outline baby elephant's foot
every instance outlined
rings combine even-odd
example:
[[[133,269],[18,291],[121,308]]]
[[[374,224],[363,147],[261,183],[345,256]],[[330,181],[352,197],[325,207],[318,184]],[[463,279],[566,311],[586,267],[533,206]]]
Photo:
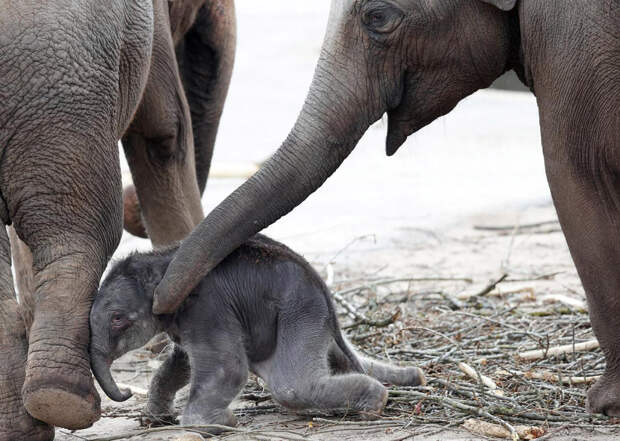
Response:
[[[603,414],[612,417],[620,417],[620,375],[612,375],[605,373],[589,390],[587,396],[587,401],[586,405],[588,412],[595,414]]]
[[[178,424],[178,419],[176,414],[173,409],[172,403],[156,403],[150,400],[149,401],[145,410],[141,418],[141,424],[150,427],[154,427]]]
[[[216,426],[223,426],[234,427],[238,424],[236,418],[231,410],[227,408],[227,409],[215,411],[211,411],[206,415],[194,413],[186,411],[183,415],[181,422],[183,426],[207,426],[211,425]],[[205,431],[212,435],[217,435],[227,430],[223,427],[213,427],[211,428],[206,428]]]
[[[384,386],[377,382],[373,382],[373,383],[364,396],[360,404],[360,416],[366,420],[374,420],[380,417],[387,402],[388,396],[388,391]]]
[[[423,372],[420,368],[416,367],[405,367],[401,368],[400,377],[400,381],[394,385],[401,386],[425,386],[427,382],[425,376]]]
[[[179,421],[177,416],[172,413],[151,413],[146,410],[140,418],[140,422],[142,426],[151,427],[158,427],[178,424]]]

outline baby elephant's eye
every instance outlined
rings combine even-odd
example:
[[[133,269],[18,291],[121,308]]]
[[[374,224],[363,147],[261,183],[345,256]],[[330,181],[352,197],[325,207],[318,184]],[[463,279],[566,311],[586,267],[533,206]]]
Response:
[[[118,313],[114,312],[116,313],[113,313],[110,320],[111,320],[111,327],[115,330],[121,330],[127,327],[130,323],[128,319],[124,314]]]
[[[375,33],[386,34],[394,31],[400,24],[403,18],[403,13],[393,5],[380,1],[367,3],[362,13],[362,22],[369,30]]]

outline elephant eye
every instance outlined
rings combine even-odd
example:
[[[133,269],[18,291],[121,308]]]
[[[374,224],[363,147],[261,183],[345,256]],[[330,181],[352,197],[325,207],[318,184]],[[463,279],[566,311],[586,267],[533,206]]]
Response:
[[[130,325],[130,321],[128,319],[124,314],[118,313],[116,313],[116,312],[112,314],[110,321],[111,326],[113,330],[122,330],[126,328]]]
[[[397,28],[403,19],[403,12],[391,5],[383,2],[372,2],[367,4],[362,13],[362,23],[371,31],[377,33],[384,34],[392,32]]]

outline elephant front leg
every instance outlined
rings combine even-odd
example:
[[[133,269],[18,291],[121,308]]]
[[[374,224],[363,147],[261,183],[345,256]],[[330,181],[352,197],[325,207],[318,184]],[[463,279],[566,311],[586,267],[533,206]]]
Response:
[[[0,441],[30,440],[35,441],[48,441],[54,438],[54,428],[36,419],[29,415],[23,405],[21,391],[24,379],[27,350],[26,330],[14,294],[9,243],[6,230],[3,225],[0,229],[0,346],[2,350],[2,356],[0,360]]]
[[[66,143],[53,140],[18,157],[3,170],[7,177],[7,199],[16,233],[32,252],[33,264],[34,309],[33,322],[30,328],[25,378],[22,390],[23,405],[32,416],[49,424],[70,429],[81,429],[91,426],[100,416],[100,398],[94,386],[88,353],[89,337],[89,312],[101,276],[109,259],[118,245],[122,231],[121,183],[117,143],[113,140],[94,139],[86,132],[83,139],[71,139],[79,145],[68,148]],[[86,158],[83,146],[89,146]],[[38,155],[39,150],[46,154]]]
[[[169,27],[167,7],[162,0],[156,0],[154,4],[155,15],[154,46],[149,76],[142,100],[132,123],[122,140],[135,185],[136,193],[129,189],[125,190],[125,226],[130,231],[139,231],[140,210],[146,225],[146,231],[155,246],[167,245],[172,242],[182,240],[204,218],[196,176],[192,127],[189,109],[181,82]]]
[[[176,418],[173,405],[175,396],[178,390],[188,384],[190,377],[190,366],[187,354],[177,345],[175,345],[173,351],[160,367],[157,371],[151,382],[149,390],[147,407],[145,413],[145,418],[149,424],[157,425],[162,424],[175,423]]]
[[[604,375],[588,392],[588,408],[590,412],[601,413],[611,416],[620,416],[620,320],[620,226],[620,173],[598,152],[589,152],[590,157],[585,156],[572,161],[570,152],[560,155],[545,151],[547,173],[558,215],[574,261],[586,293],[592,327],[606,357],[606,369]],[[583,163],[583,158],[593,163]]]

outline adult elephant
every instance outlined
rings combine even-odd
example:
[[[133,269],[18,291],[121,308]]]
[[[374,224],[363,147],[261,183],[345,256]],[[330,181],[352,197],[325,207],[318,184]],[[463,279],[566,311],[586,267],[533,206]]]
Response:
[[[156,246],[183,239],[203,217],[199,196],[205,182],[218,123],[231,74],[235,29],[233,0],[163,0],[59,1],[53,2],[0,0],[0,143],[0,219],[14,227],[14,254],[33,269],[21,275],[20,305],[15,301],[11,272],[11,254],[6,229],[0,228],[0,440],[53,440],[55,425],[73,429],[88,427],[100,416],[100,401],[90,373],[88,316],[92,300],[105,266],[119,242],[123,224],[123,207],[117,141],[122,137],[136,187],[146,230]]]
[[[294,208],[321,185],[347,157],[369,126],[388,112],[387,155],[393,155],[408,136],[449,111],[464,97],[486,86],[507,70],[513,69],[537,97],[547,175],[561,223],[589,300],[591,323],[608,360],[605,374],[588,393],[590,411],[620,416],[620,179],[620,1],[612,0],[333,0],[328,29],[310,92],[296,124],[279,150],[256,174],[218,206],[185,241],[156,292],[154,313],[173,312],[195,284],[235,247]]]

